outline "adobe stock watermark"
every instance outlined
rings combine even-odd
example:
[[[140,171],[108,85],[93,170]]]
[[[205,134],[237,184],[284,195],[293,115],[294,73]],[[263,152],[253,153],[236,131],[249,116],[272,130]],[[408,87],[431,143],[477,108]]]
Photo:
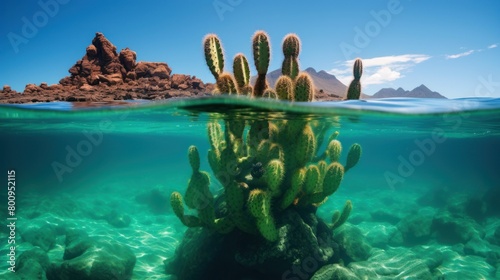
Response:
[[[474,93],[476,97],[489,97],[493,96],[496,92],[497,96],[500,91],[500,82],[495,82],[494,83],[492,74],[491,74],[486,78],[482,76],[479,76],[478,79],[479,82],[475,89]]]
[[[218,16],[220,21],[224,21],[224,14],[227,12],[233,12],[235,8],[236,7],[240,5],[244,0],[213,0],[212,4]]]
[[[398,15],[403,11],[403,7],[399,0],[389,0],[386,9],[378,11],[371,10],[370,15],[372,16],[373,20],[368,21],[363,27],[355,26],[354,29],[355,34],[353,38],[352,43],[342,42],[339,46],[344,56],[348,60],[354,58],[353,54],[358,54],[371,43],[371,40],[376,37],[381,33],[382,29],[388,26],[391,22],[394,15]]]
[[[439,144],[444,143],[447,139],[445,130],[441,128],[435,128],[432,132],[430,136],[423,139],[418,139],[414,140],[415,148],[405,157],[399,154],[398,159],[399,164],[396,170],[398,172],[386,171],[384,176],[389,187],[394,190],[397,184],[402,183],[415,172],[417,167],[421,166],[426,160],[434,154]],[[478,78],[478,83],[475,89],[474,96],[477,97],[488,97],[496,93],[500,92],[500,82],[493,82],[493,77],[491,74],[486,78],[480,75]],[[456,106],[453,111],[461,113],[449,113],[444,115],[443,118],[446,123],[452,124],[451,131],[457,131],[462,125],[464,120],[468,118],[471,114],[466,111],[463,111],[471,101],[465,100],[460,106]]]
[[[85,129],[82,133],[84,139],[80,140],[75,146],[67,145],[65,146],[66,154],[62,163],[58,161],[52,161],[51,166],[60,184],[64,180],[63,176],[67,173],[72,173],[76,168],[82,164],[83,160],[95,151],[93,150],[102,144],[105,132],[111,131],[116,128],[111,119],[104,119],[99,122],[96,129],[90,131]],[[124,120],[129,113],[127,112],[119,117],[120,120]]]
[[[16,55],[19,51],[19,46],[22,44],[26,44],[30,41],[28,40],[33,38],[37,35],[39,30],[47,25],[49,21],[49,19],[55,17],[59,13],[60,9],[60,5],[66,5],[70,0],[39,0],[37,3],[40,8],[41,9],[37,11],[29,18],[25,16],[21,17],[22,25],[20,33],[10,32],[6,35]]]

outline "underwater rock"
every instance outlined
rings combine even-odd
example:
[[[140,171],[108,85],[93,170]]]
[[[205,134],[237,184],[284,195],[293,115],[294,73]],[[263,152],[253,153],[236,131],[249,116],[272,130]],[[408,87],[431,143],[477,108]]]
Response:
[[[68,230],[66,237],[66,246],[63,261],[52,263],[47,273],[48,278],[57,280],[88,279],[102,280],[109,279],[130,279],[136,262],[136,258],[130,248],[115,241],[88,237],[84,232],[76,230]]]
[[[487,239],[491,244],[498,245],[500,246],[500,226],[498,226],[494,232],[493,235],[488,237]]]
[[[464,252],[469,255],[475,255],[493,260],[500,260],[500,247],[495,245],[493,245],[486,241],[476,236],[470,240],[466,243],[464,248]]]
[[[105,218],[108,223],[109,224],[117,228],[123,228],[129,226],[131,222],[131,218],[129,215],[117,212],[118,211],[111,211]]]
[[[436,233],[436,239],[440,242],[446,244],[450,244],[465,243],[475,236],[484,237],[484,231],[474,220],[458,216],[453,216],[449,211],[443,211],[438,213],[432,222],[432,231]]]
[[[333,238],[339,245],[340,247],[338,251],[342,260],[344,260],[347,264],[351,262],[362,261],[366,260],[370,257],[370,253],[373,248],[367,243],[363,234],[360,229],[354,226],[344,225],[338,229],[334,231]]]
[[[312,280],[329,280],[333,279],[340,280],[356,280],[361,279],[355,275],[351,270],[338,264],[329,264],[331,265],[326,265],[321,268],[320,270],[315,273],[311,279]]]
[[[408,215],[399,222],[397,226],[402,235],[403,241],[406,245],[424,244],[430,240],[431,234],[431,227],[433,219],[433,214],[426,211],[420,211],[417,213]]]
[[[397,212],[391,211],[384,209],[379,209],[375,211],[370,213],[372,221],[379,222],[386,222],[394,225],[398,223],[401,219],[402,218],[397,215]]]
[[[167,192],[163,191],[158,188],[154,188],[149,191],[137,195],[135,199],[138,203],[147,205],[150,209],[153,214],[165,214],[170,212],[169,201],[170,203],[170,196]]]
[[[49,267],[50,263],[48,256],[46,252],[39,248],[35,247],[22,253],[17,260],[17,265],[15,275],[18,277],[13,279],[39,279],[41,280],[46,279],[46,271]]]
[[[348,268],[361,279],[412,279],[427,280],[435,279],[432,274],[425,260],[418,257],[417,255],[406,248],[394,248],[389,250],[374,249],[371,257],[366,261],[358,262],[354,262],[348,265]]]
[[[376,224],[369,227],[363,227],[368,229],[365,235],[366,236],[366,240],[371,246],[381,248],[383,249],[390,245],[390,240],[394,237],[395,232],[399,232],[397,228],[392,225]],[[402,238],[400,243],[396,246],[402,245]]]
[[[275,242],[270,242],[259,236],[246,234],[234,229],[230,234],[220,234],[204,228],[189,228],[186,233],[173,258],[165,261],[167,274],[172,274],[181,279],[205,279],[207,275],[218,275],[224,279],[242,279],[242,277],[253,277],[257,279],[291,279],[298,275],[304,279],[311,277],[321,266],[333,262],[333,254],[337,247],[331,238],[331,232],[325,223],[317,219],[313,213],[300,213],[293,209],[287,209],[276,220],[278,225],[279,239]]]
[[[52,226],[45,223],[40,226],[35,224],[34,224],[22,229],[21,236],[23,240],[30,243],[34,246],[38,246],[39,247],[46,252],[53,248],[54,248],[56,240],[56,229]]]

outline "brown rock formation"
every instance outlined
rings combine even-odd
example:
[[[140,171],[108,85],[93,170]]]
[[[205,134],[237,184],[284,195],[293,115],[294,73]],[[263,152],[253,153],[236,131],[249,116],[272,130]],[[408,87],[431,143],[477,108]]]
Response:
[[[86,48],[85,55],[69,69],[70,76],[62,78],[57,85],[49,85],[42,83],[38,86],[34,84],[27,84],[22,95],[14,91],[6,84],[0,92],[0,103],[15,103],[61,101],[103,101],[137,99],[145,99],[152,100],[176,97],[187,97],[204,95],[214,89],[211,84],[205,85],[201,80],[189,75],[177,74],[171,75],[172,69],[165,62],[136,62],[137,54],[128,48],[122,49],[118,54],[116,47],[100,33],[96,33],[91,45]]]

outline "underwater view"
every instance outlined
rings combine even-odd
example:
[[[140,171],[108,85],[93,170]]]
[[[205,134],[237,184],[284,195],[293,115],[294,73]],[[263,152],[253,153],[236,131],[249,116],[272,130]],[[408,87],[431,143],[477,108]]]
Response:
[[[316,1],[213,0],[209,1],[79,1],[57,0],[22,1],[6,0],[0,1],[0,174],[3,188],[0,193],[0,280],[444,280],[500,280],[500,75],[499,2],[495,0],[467,1],[396,0]]]
[[[156,102],[131,102],[115,104],[88,104],[84,107],[63,102],[0,106],[0,147],[5,191],[2,195],[1,255],[14,261],[15,268],[7,261],[2,261],[0,279],[21,279],[498,279],[500,275],[500,172],[500,98],[467,98],[451,100],[395,98],[391,99],[304,103],[229,96],[218,97]]]

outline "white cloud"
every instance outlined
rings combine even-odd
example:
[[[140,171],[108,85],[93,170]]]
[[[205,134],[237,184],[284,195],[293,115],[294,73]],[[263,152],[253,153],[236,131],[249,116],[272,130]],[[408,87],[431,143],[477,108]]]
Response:
[[[498,47],[498,44],[493,44],[491,45],[486,48],[491,49]]]
[[[404,54],[406,55],[387,56],[363,59],[363,75],[361,81],[364,86],[367,86],[371,84],[381,84],[393,81],[398,79],[404,77],[403,73],[410,70],[413,66],[431,58],[430,56],[421,54]],[[350,60],[342,63],[336,68],[329,71],[329,73],[333,74],[342,82],[347,85],[348,85],[353,78],[352,75],[352,68],[355,60]]]
[[[446,58],[449,59],[454,59],[462,57],[467,56],[475,52],[475,50],[471,50],[457,54],[451,55],[447,55]]]

